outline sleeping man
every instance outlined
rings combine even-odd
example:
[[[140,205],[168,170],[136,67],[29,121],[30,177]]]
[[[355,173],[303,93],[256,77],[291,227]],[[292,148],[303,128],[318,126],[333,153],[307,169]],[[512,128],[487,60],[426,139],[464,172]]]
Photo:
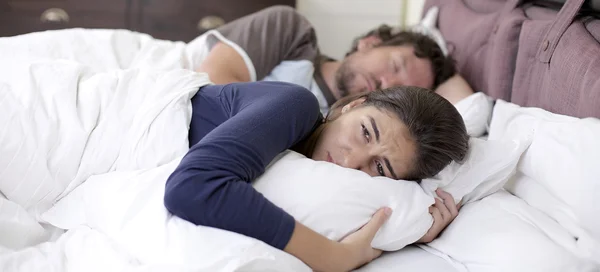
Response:
[[[276,6],[266,9],[239,19],[216,29],[208,34],[206,40],[210,49],[206,58],[195,70],[208,73],[212,81],[217,84],[263,80],[269,80],[290,82],[306,87],[317,97],[322,113],[326,113],[332,104],[341,98],[352,94],[397,86],[411,85],[434,90],[454,104],[474,92],[460,76],[455,76],[454,60],[449,56],[445,56],[435,41],[427,36],[413,32],[405,31],[393,34],[382,32],[386,27],[381,27],[356,40],[354,47],[343,60],[337,61],[319,53],[314,27],[291,7]],[[196,39],[191,44],[200,40]]]

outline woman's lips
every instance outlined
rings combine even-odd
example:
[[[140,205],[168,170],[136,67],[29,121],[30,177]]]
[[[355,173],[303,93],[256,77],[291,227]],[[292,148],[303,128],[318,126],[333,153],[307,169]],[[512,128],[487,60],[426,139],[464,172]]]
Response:
[[[328,151],[327,156],[327,161],[331,163],[335,163],[333,160],[333,159]]]

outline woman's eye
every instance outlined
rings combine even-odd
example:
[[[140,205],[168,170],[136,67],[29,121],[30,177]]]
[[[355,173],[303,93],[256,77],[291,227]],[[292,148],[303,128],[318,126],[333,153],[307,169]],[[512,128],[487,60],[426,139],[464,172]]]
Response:
[[[379,175],[384,176],[385,176],[385,174],[382,164],[378,161],[376,161],[377,170],[379,174]]]
[[[366,138],[367,142],[370,142],[370,134],[369,132],[364,125],[365,124],[361,124],[362,129],[364,137]]]

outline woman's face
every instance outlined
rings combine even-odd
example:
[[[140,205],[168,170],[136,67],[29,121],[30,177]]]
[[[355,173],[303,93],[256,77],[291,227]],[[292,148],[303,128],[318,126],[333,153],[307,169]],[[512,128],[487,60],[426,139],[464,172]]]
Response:
[[[365,100],[359,99],[345,106],[340,116],[325,127],[316,144],[312,159],[331,162],[343,167],[360,170],[372,176],[384,176],[395,179],[404,179],[412,169],[416,154],[416,147],[405,124],[392,114],[384,110],[380,110],[372,106],[359,106]]]

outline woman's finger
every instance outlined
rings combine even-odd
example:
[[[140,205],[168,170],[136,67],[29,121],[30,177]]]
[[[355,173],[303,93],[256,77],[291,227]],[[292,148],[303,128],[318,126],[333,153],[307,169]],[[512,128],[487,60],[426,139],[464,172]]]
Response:
[[[434,220],[432,227],[429,229],[432,230],[435,232],[438,230],[440,225],[444,225],[444,222],[443,217],[440,211],[437,207],[434,207],[434,208],[431,214]]]
[[[371,219],[365,226],[363,226],[362,230],[369,240],[370,241],[372,241],[378,231],[388,219],[392,212],[392,210],[391,209],[386,207],[378,210]]]
[[[446,205],[455,205],[455,203],[454,199],[452,195],[440,189],[438,189],[437,188],[436,193],[443,201]]]
[[[373,248],[372,253],[370,257],[370,261],[369,262],[374,260],[381,256],[382,252],[381,250],[374,249]]]
[[[435,206],[440,213],[444,222],[447,222],[452,219],[452,216],[449,210],[444,203],[440,200],[436,198],[435,201]],[[438,223],[442,223],[443,222],[438,222]]]
[[[452,195],[440,189],[436,190],[436,192],[439,197],[443,199],[443,203],[446,207],[450,213],[452,219],[456,217],[458,214],[458,210],[453,197],[452,196]]]
[[[432,241],[437,235],[441,230],[440,228],[440,224],[443,224],[443,219],[440,210],[433,206],[430,208],[431,212],[430,212],[432,216],[434,221],[432,225],[425,235],[419,241],[419,242],[424,243],[428,243]]]

